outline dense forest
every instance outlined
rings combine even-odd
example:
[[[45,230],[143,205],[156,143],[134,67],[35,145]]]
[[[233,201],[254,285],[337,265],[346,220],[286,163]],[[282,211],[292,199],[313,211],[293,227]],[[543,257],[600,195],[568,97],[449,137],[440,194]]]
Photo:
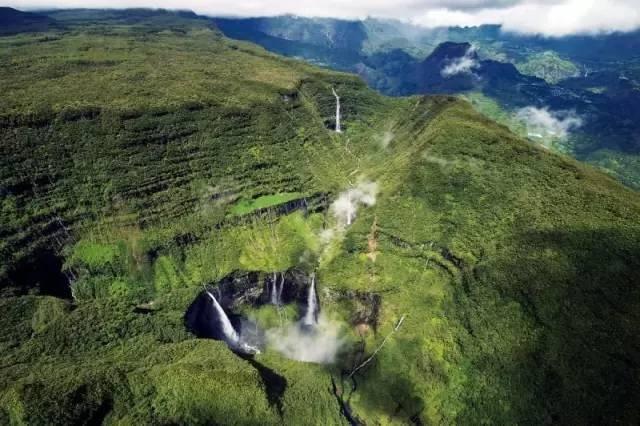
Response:
[[[477,112],[469,102],[452,96],[385,97],[368,88],[360,78],[275,55],[252,44],[225,38],[212,22],[180,13],[133,11],[128,15],[97,11],[59,12],[54,27],[0,36],[0,308],[0,424],[638,424],[640,389],[640,195],[597,169],[535,145]],[[201,328],[211,326],[214,295],[237,332],[259,348],[254,355],[230,350],[229,340]],[[336,94],[341,100],[342,132],[336,132]]]

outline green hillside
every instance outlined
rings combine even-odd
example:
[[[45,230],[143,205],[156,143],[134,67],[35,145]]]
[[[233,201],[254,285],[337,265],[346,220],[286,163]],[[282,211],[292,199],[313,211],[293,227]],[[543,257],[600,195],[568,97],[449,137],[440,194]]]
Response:
[[[578,76],[581,72],[576,65],[570,61],[561,58],[554,51],[547,51],[532,55],[527,58],[526,62],[518,64],[517,67],[522,74],[535,76],[545,80],[552,84],[556,84],[565,79]]]
[[[638,423],[640,390],[640,222],[640,196],[595,169],[536,147],[476,112],[469,103],[453,97],[386,98],[375,93],[355,76],[323,70],[271,54],[250,44],[228,40],[208,24],[141,22],[80,23],[50,35],[24,34],[0,38],[0,257],[1,308],[0,327],[0,424],[325,424],[565,424]],[[238,357],[221,341],[197,338],[185,328],[184,314],[203,288],[235,273],[256,272],[260,280],[288,270],[315,276],[322,313],[337,327],[340,345],[333,363],[317,364],[293,361],[270,346],[254,357]],[[299,308],[294,302],[280,309],[236,300],[232,309],[265,329],[294,322]],[[348,190],[377,187],[376,204],[361,205],[352,223],[341,227],[333,204]],[[341,95],[344,133],[334,133],[334,88]]]

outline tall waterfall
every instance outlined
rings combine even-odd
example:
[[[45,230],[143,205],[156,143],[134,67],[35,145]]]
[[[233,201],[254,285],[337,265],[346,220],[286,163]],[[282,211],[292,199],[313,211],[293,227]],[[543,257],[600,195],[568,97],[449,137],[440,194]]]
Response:
[[[271,304],[275,305],[279,305],[279,295],[277,285],[277,274],[275,271],[273,274],[270,293]]]
[[[282,295],[285,279],[284,275],[285,274],[281,273],[281,279],[280,286],[278,290],[277,296],[277,300],[278,304],[281,304],[282,302]]]
[[[282,295],[284,284],[285,278],[283,273],[280,274],[280,282],[278,286],[278,280],[277,275],[274,271],[271,285],[270,296],[270,301],[272,305],[279,306],[282,304]]]
[[[307,326],[314,326],[317,322],[317,308],[318,310],[315,288],[315,274],[312,274],[311,279],[311,284],[309,288],[307,299],[307,310],[305,316],[303,320],[303,324]]]
[[[214,307],[219,316],[222,328],[223,333],[228,344],[232,346],[237,347],[239,344],[240,339],[238,334],[231,323],[228,317],[216,299],[208,290],[207,293],[211,299]]]
[[[337,133],[341,133],[340,110],[340,98],[336,92],[334,88],[332,88],[332,90],[333,94],[336,99],[336,107],[335,126],[335,130]]]
[[[354,211],[355,207],[352,201],[351,196],[351,191],[347,191],[347,216],[346,214],[347,220],[347,225],[350,226],[355,215]]]

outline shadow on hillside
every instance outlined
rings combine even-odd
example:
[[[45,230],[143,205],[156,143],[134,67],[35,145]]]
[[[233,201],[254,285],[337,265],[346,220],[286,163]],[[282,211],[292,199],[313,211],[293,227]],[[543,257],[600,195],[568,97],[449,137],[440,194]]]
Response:
[[[491,394],[507,395],[506,405],[515,408],[516,421],[537,418],[546,423],[579,424],[639,424],[640,418],[637,402],[640,398],[640,262],[640,230],[634,228],[625,233],[610,229],[522,233],[516,242],[517,251],[483,265],[483,276],[470,278],[464,295],[458,297],[464,303],[471,344],[478,353],[472,356],[472,370],[494,380],[483,388],[496,390],[476,398],[494,410],[497,400],[492,400]],[[488,333],[497,333],[504,342],[518,341],[507,333],[514,333],[514,327],[499,318],[499,310],[512,300],[517,301],[524,316],[506,320],[525,325],[520,332],[535,330],[535,336],[524,345],[498,348],[488,347],[483,340]],[[468,404],[464,417],[471,418],[476,414]],[[487,293],[503,300],[492,306],[495,300],[488,300]],[[490,286],[491,290],[474,290],[474,286]],[[535,413],[536,407],[544,411]]]
[[[43,249],[35,251],[30,257],[19,262],[8,274],[6,287],[10,287],[18,294],[25,294],[33,289],[37,289],[40,294],[53,296],[58,298],[71,299],[71,288],[68,278],[63,271],[63,259],[52,250]]]

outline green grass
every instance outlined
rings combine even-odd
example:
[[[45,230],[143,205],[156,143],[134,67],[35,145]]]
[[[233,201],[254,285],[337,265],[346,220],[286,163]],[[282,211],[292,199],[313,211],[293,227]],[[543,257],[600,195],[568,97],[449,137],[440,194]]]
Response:
[[[466,100],[471,103],[475,110],[491,119],[492,120],[509,128],[513,132],[522,137],[526,137],[527,135],[526,127],[523,123],[518,121],[513,113],[506,110],[495,101],[479,92],[471,92],[460,96],[461,98]]]
[[[384,98],[367,89],[357,78],[278,58],[252,46],[223,39],[215,30],[198,26],[158,32],[157,24],[89,23],[80,22],[48,43],[29,33],[0,39],[0,79],[7,88],[1,103],[0,153],[2,288],[0,327],[0,424],[67,424],[88,421],[110,424],[346,424],[331,388],[331,377],[351,368],[361,343],[370,355],[404,314],[406,320],[369,365],[356,375],[356,391],[345,382],[345,393],[355,414],[368,424],[421,424],[638,423],[638,294],[640,197],[597,170],[539,148],[474,110],[471,104],[452,97]],[[185,330],[183,314],[205,284],[213,285],[236,270],[276,273],[293,267],[316,272],[322,310],[341,322],[347,341],[335,365],[321,366],[294,362],[269,349],[254,359],[288,382],[274,403],[259,366],[233,355],[222,342],[197,339]],[[361,178],[379,183],[376,205],[360,208],[355,222],[326,251],[320,240],[321,231],[336,224],[327,205]],[[53,250],[73,277],[74,301],[45,296],[42,283],[14,273],[44,266],[41,249]],[[361,337],[356,329],[360,312],[370,307],[355,295],[372,293],[381,298],[377,329]],[[312,211],[278,215],[276,207],[305,194],[328,194]],[[234,309],[268,327],[281,322],[277,309],[242,304]],[[337,135],[329,129],[335,107],[331,86],[337,87],[343,102],[345,133]],[[508,119],[494,104],[475,99],[490,116]],[[282,308],[289,322],[298,314],[295,304]]]
[[[555,84],[565,79],[578,75],[579,71],[578,67],[570,61],[562,58],[555,52],[551,51],[545,51],[545,52],[534,54],[527,57],[526,61],[515,65],[522,74],[535,76],[545,80],[552,84]]]
[[[616,178],[633,188],[640,188],[640,179],[637,175],[637,171],[640,167],[640,155],[623,154],[610,150],[603,149],[593,152],[581,160],[595,165]]]
[[[249,200],[245,199],[241,200],[235,204],[231,210],[231,213],[237,215],[243,215],[254,212],[254,211],[282,204],[302,197],[303,195],[299,193],[281,193],[283,194],[266,195],[258,197],[259,198]]]

